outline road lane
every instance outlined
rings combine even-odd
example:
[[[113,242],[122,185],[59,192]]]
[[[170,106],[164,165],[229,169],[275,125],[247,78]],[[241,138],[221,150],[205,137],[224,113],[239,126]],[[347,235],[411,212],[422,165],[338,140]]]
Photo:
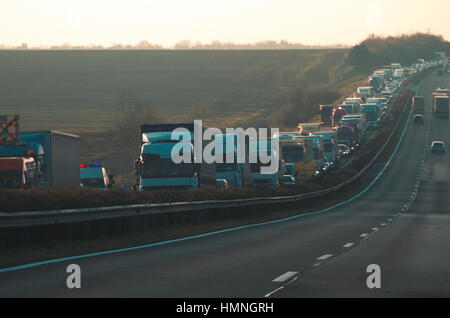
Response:
[[[280,297],[398,297],[450,297],[450,217],[450,154],[440,155],[427,153],[420,188],[414,204],[394,223],[357,247],[304,276],[297,282],[276,295]],[[431,90],[437,87],[449,87],[450,76],[433,76],[419,93],[427,97],[425,118],[429,123],[429,132],[424,148],[428,150],[432,140],[444,140],[448,145],[450,141],[450,122],[446,119],[436,119],[431,113]],[[381,289],[369,289],[366,284],[367,276],[366,269],[369,264],[378,264],[381,269]],[[421,135],[421,129],[417,128],[416,133]]]

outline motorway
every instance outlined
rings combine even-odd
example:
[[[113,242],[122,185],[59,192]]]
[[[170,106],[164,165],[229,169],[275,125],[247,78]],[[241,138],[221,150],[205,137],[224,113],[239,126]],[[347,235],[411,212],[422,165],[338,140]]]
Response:
[[[449,184],[450,172],[449,155],[433,155],[426,152],[432,140],[443,140],[450,146],[449,119],[433,119],[431,112],[431,91],[439,86],[449,87],[450,76],[429,75],[421,84],[418,94],[426,96],[425,124],[421,126],[410,125],[395,157],[377,183],[365,194],[349,204],[341,206],[322,214],[311,215],[284,222],[254,227],[148,248],[43,265],[21,270],[0,273],[0,297],[271,297],[337,297],[450,296],[450,188]],[[67,266],[73,263],[81,266],[81,289],[66,288]],[[366,286],[368,264],[378,264],[381,269],[381,289],[372,290]]]

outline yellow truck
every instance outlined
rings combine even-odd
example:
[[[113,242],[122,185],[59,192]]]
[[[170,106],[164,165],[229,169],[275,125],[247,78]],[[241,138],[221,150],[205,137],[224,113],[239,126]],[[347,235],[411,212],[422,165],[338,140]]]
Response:
[[[293,164],[295,177],[297,181],[300,180],[316,178],[322,176],[323,160],[323,137],[319,136],[303,136],[298,132],[282,132],[280,135],[280,146],[282,149],[283,158],[286,164]]]

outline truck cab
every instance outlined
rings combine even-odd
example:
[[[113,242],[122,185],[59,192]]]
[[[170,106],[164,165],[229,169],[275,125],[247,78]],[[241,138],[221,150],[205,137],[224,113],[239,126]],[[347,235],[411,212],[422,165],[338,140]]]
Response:
[[[20,189],[31,188],[37,186],[38,180],[38,175],[36,162],[34,158],[30,157],[15,157],[1,158],[0,156],[0,188],[15,189]]]
[[[251,179],[250,165],[248,162],[248,148],[244,149],[243,155],[245,155],[244,162],[238,162],[239,151],[239,143],[237,134],[217,134],[214,139],[216,144],[216,150],[215,155],[221,157],[222,163],[216,162],[216,179],[223,179],[227,181],[228,187],[242,187],[250,185]],[[233,162],[227,162],[227,158],[233,158]]]
[[[176,143],[147,143],[142,145],[140,158],[138,162],[137,170],[139,181],[139,191],[166,189],[197,189],[199,186],[198,172],[193,161],[190,163],[174,163],[171,157],[171,153]],[[189,155],[193,157],[193,147],[189,144]]]
[[[103,165],[95,164],[88,165],[84,164],[80,164],[80,183],[81,187],[90,188],[102,189],[104,190],[109,189],[112,185],[105,168]]]
[[[321,175],[324,161],[323,158],[323,138],[320,136],[304,136],[297,132],[292,133],[280,133],[280,146],[282,149],[283,158],[286,164],[291,163],[295,165],[295,177],[297,181],[303,179],[312,179]]]
[[[264,140],[258,139],[254,140],[250,140],[249,153],[252,158],[257,158],[257,162],[253,162],[250,164],[251,168],[251,175],[252,185],[256,187],[275,187],[279,186],[280,182],[280,177],[284,175],[285,169],[285,165],[281,154],[277,154],[271,153],[275,150],[271,143],[279,141],[272,139],[266,139]],[[279,158],[278,171],[271,173],[262,173],[261,168],[268,165],[269,167],[270,163],[262,163],[260,159],[260,153],[264,153],[265,155],[274,157]],[[279,151],[282,152],[281,146]]]
[[[337,132],[335,131],[322,131],[318,132],[312,134],[324,137],[323,138],[323,149],[324,155],[329,162],[332,163],[333,167],[337,166],[339,160],[339,156],[337,146]]]
[[[216,164],[203,161],[196,163],[196,159],[194,151],[194,123],[183,123],[181,124],[149,124],[141,126],[141,132],[142,142],[139,159],[135,163],[135,169],[139,191],[162,190],[174,190],[197,189],[203,187],[216,187]],[[188,162],[175,163],[172,159],[172,151],[179,152],[180,144],[182,147],[182,153],[183,157],[191,158]],[[172,132],[181,127],[185,132],[178,134],[178,140],[172,139]]]

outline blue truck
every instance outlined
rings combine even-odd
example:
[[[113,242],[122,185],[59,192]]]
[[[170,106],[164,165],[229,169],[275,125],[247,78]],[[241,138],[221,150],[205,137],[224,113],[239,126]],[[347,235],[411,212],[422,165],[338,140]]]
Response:
[[[379,105],[375,103],[370,103],[372,104],[365,104],[361,105],[361,113],[365,113],[366,117],[367,127],[377,127],[379,118],[380,107]]]
[[[234,134],[215,134],[214,139],[216,148],[215,155],[221,157],[221,162],[216,162],[216,179],[223,179],[227,181],[228,187],[240,187],[249,186],[251,183],[251,177],[250,164],[248,158],[249,158],[248,143],[245,143],[245,148],[242,153],[243,157],[243,160],[238,160],[239,152],[241,149],[239,148],[240,144],[238,138],[238,134],[232,133]],[[232,159],[232,162],[226,158]],[[237,162],[242,161],[244,162]]]
[[[280,185],[280,179],[285,173],[285,167],[284,160],[282,160],[282,147],[279,147],[279,154],[272,154],[275,150],[273,146],[273,142],[279,142],[275,138],[273,139],[260,139],[250,140],[250,147],[249,152],[254,158],[258,158],[257,162],[251,164],[251,175],[252,185],[256,187],[276,187]],[[279,158],[278,169],[276,172],[270,173],[262,173],[261,168],[268,165],[269,167],[270,163],[262,163],[260,159],[260,153],[263,153],[267,156],[271,156]]]
[[[79,136],[73,135],[51,130],[49,131],[30,131],[17,133],[14,140],[0,142],[0,183],[3,175],[7,173],[13,174],[16,181],[9,179],[9,185],[16,185],[20,188],[26,184],[29,187],[80,187],[80,173],[79,169],[80,157]],[[1,162],[8,162],[9,167],[16,167],[13,172],[3,172],[1,167],[6,167]],[[33,175],[33,182],[26,182],[30,177],[31,172]],[[5,116],[1,116],[0,121],[8,121]],[[26,164],[20,164],[25,160]],[[12,162],[17,162],[13,165],[12,166]]]
[[[195,128],[194,123],[183,123],[175,124],[151,124],[141,125],[140,129],[141,135],[141,140],[140,157],[135,161],[136,185],[140,191],[159,190],[176,190],[195,189],[216,186],[216,163],[207,163],[203,160],[197,162],[194,146],[194,138]],[[191,158],[190,162],[185,162],[175,163],[172,158],[172,152],[182,140],[190,140],[190,142],[186,142],[183,147],[183,155]],[[179,140],[172,139],[172,132],[178,128],[183,128],[186,135],[179,134]]]

